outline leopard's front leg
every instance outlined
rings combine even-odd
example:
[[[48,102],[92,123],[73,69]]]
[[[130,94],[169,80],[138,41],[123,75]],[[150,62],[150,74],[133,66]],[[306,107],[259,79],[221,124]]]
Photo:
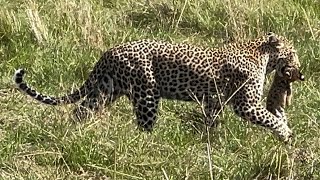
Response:
[[[277,135],[285,142],[287,142],[291,141],[292,137],[292,132],[290,128],[288,127],[287,122],[277,117],[266,109],[261,103],[259,94],[255,93],[255,91],[248,87],[243,87],[235,96],[233,100],[233,108],[235,113],[244,119],[248,120],[253,123],[267,128],[271,130]]]
[[[216,127],[219,125],[220,121],[219,115],[220,115],[223,109],[223,102],[220,102],[218,98],[208,98],[210,99],[206,102],[204,102],[204,121],[207,126],[212,127]]]

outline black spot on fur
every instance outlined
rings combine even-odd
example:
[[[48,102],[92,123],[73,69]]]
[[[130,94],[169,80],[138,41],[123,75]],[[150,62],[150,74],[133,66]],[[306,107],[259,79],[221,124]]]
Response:
[[[134,89],[133,87],[134,91],[139,92],[141,90],[139,86],[134,86]]]
[[[134,97],[135,99],[139,99],[140,98],[140,94],[138,93],[134,93]]]
[[[144,108],[140,103],[138,106],[138,110],[141,111],[143,111],[143,107]]]
[[[154,113],[150,111],[147,113],[148,118],[149,116],[151,119],[154,115]]]
[[[143,120],[147,120],[148,118],[144,113],[142,116]]]
[[[153,125],[153,121],[148,121],[147,124],[148,126],[152,126]]]
[[[176,92],[176,88],[171,87],[170,90],[172,92]]]
[[[37,95],[35,99],[39,101],[43,101],[43,97],[39,95],[38,96]]]
[[[23,90],[26,90],[28,88],[26,84],[24,83],[23,83],[19,85],[19,88]]]
[[[15,82],[19,84],[22,82],[22,77],[18,76],[18,78],[17,76]]]
[[[139,102],[140,104],[144,106],[147,105],[147,101],[145,99],[141,99]]]
[[[145,91],[141,91],[140,93],[141,97],[146,97],[146,95],[147,95]]]
[[[52,103],[51,99],[46,99],[41,102],[43,102],[47,104],[51,104]]]
[[[143,107],[142,111],[145,113],[148,112],[149,109],[147,107]]]
[[[27,88],[26,93],[33,97],[37,95],[36,94],[35,90],[29,89],[28,90]]]
[[[148,103],[145,105],[149,108],[154,107],[154,104],[152,103]]]

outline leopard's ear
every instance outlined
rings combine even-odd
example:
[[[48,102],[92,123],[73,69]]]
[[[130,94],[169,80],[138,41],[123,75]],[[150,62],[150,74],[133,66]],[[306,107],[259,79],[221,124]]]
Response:
[[[275,33],[271,32],[270,31],[267,35],[268,37],[268,41],[270,45],[278,49],[282,48],[283,46],[284,48],[284,44],[283,43],[278,37]]]

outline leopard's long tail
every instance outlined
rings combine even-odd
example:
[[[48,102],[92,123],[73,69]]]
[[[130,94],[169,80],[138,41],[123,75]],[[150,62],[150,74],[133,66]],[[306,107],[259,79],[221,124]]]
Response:
[[[85,96],[86,92],[86,83],[79,89],[74,91],[73,93],[60,97],[53,97],[44,95],[31,88],[23,79],[23,77],[25,74],[25,70],[21,69],[19,69],[15,71],[13,78],[13,79],[16,85],[19,89],[20,90],[28,95],[34,99],[45,104],[52,105],[70,104],[78,101],[83,97]]]

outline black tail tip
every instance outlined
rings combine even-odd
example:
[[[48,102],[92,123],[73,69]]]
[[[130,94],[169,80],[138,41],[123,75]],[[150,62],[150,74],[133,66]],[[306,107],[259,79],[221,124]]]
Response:
[[[25,70],[23,69],[18,69],[17,71],[16,69],[13,79],[16,84],[18,84],[22,83],[24,74],[25,74]]]

